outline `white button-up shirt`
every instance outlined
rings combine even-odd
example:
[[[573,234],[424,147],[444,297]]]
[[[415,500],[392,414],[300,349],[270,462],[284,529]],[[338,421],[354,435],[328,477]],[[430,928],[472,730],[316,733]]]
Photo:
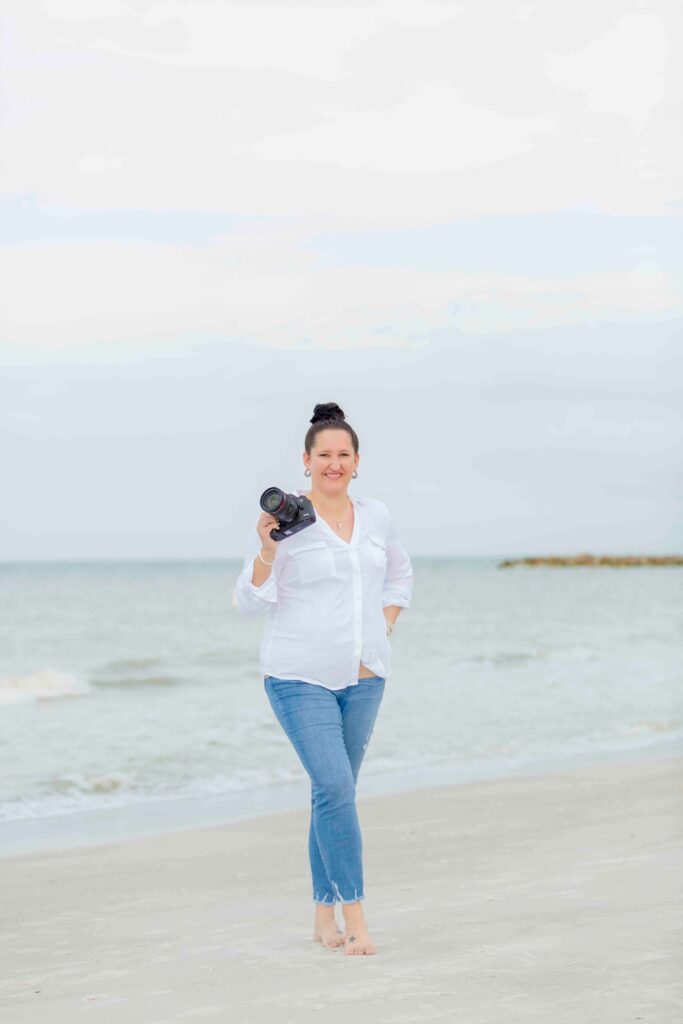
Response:
[[[391,673],[391,649],[383,609],[391,605],[410,607],[414,578],[411,561],[398,536],[387,507],[380,499],[349,496],[354,508],[354,525],[350,542],[343,541],[320,515],[312,525],[278,542],[273,566],[267,580],[259,587],[252,584],[253,563],[262,545],[256,528],[233,593],[233,605],[248,617],[266,611],[266,620],[259,652],[260,674],[305,681],[335,690],[358,683],[360,663],[385,680]]]

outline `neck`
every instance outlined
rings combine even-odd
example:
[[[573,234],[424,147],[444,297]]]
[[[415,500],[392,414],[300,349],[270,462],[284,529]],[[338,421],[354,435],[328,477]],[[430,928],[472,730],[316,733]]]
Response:
[[[331,497],[312,488],[308,496],[317,507],[323,512],[333,515],[340,515],[344,513],[348,510],[350,500],[346,492],[337,496]]]

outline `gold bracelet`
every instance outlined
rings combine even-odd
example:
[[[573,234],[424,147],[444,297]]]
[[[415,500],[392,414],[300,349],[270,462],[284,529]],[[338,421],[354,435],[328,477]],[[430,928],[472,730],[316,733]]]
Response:
[[[264,559],[263,558],[261,554],[261,552],[259,549],[258,556],[263,563],[271,567],[274,563],[275,559],[274,558],[273,562],[268,562]]]

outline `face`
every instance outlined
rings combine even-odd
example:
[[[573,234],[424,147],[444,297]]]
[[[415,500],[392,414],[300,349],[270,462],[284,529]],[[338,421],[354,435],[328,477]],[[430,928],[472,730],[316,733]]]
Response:
[[[304,460],[306,468],[310,468],[312,488],[331,497],[345,492],[359,461],[359,455],[355,453],[348,431],[331,428],[319,431],[310,457],[304,452]]]

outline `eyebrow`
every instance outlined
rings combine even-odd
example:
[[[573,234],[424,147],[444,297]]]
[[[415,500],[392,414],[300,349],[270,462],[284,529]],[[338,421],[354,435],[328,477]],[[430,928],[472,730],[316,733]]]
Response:
[[[329,452],[332,449],[326,448],[322,449],[321,449],[319,453],[322,454]],[[346,449],[339,449],[340,453],[346,452],[347,453],[351,450],[344,448]]]

